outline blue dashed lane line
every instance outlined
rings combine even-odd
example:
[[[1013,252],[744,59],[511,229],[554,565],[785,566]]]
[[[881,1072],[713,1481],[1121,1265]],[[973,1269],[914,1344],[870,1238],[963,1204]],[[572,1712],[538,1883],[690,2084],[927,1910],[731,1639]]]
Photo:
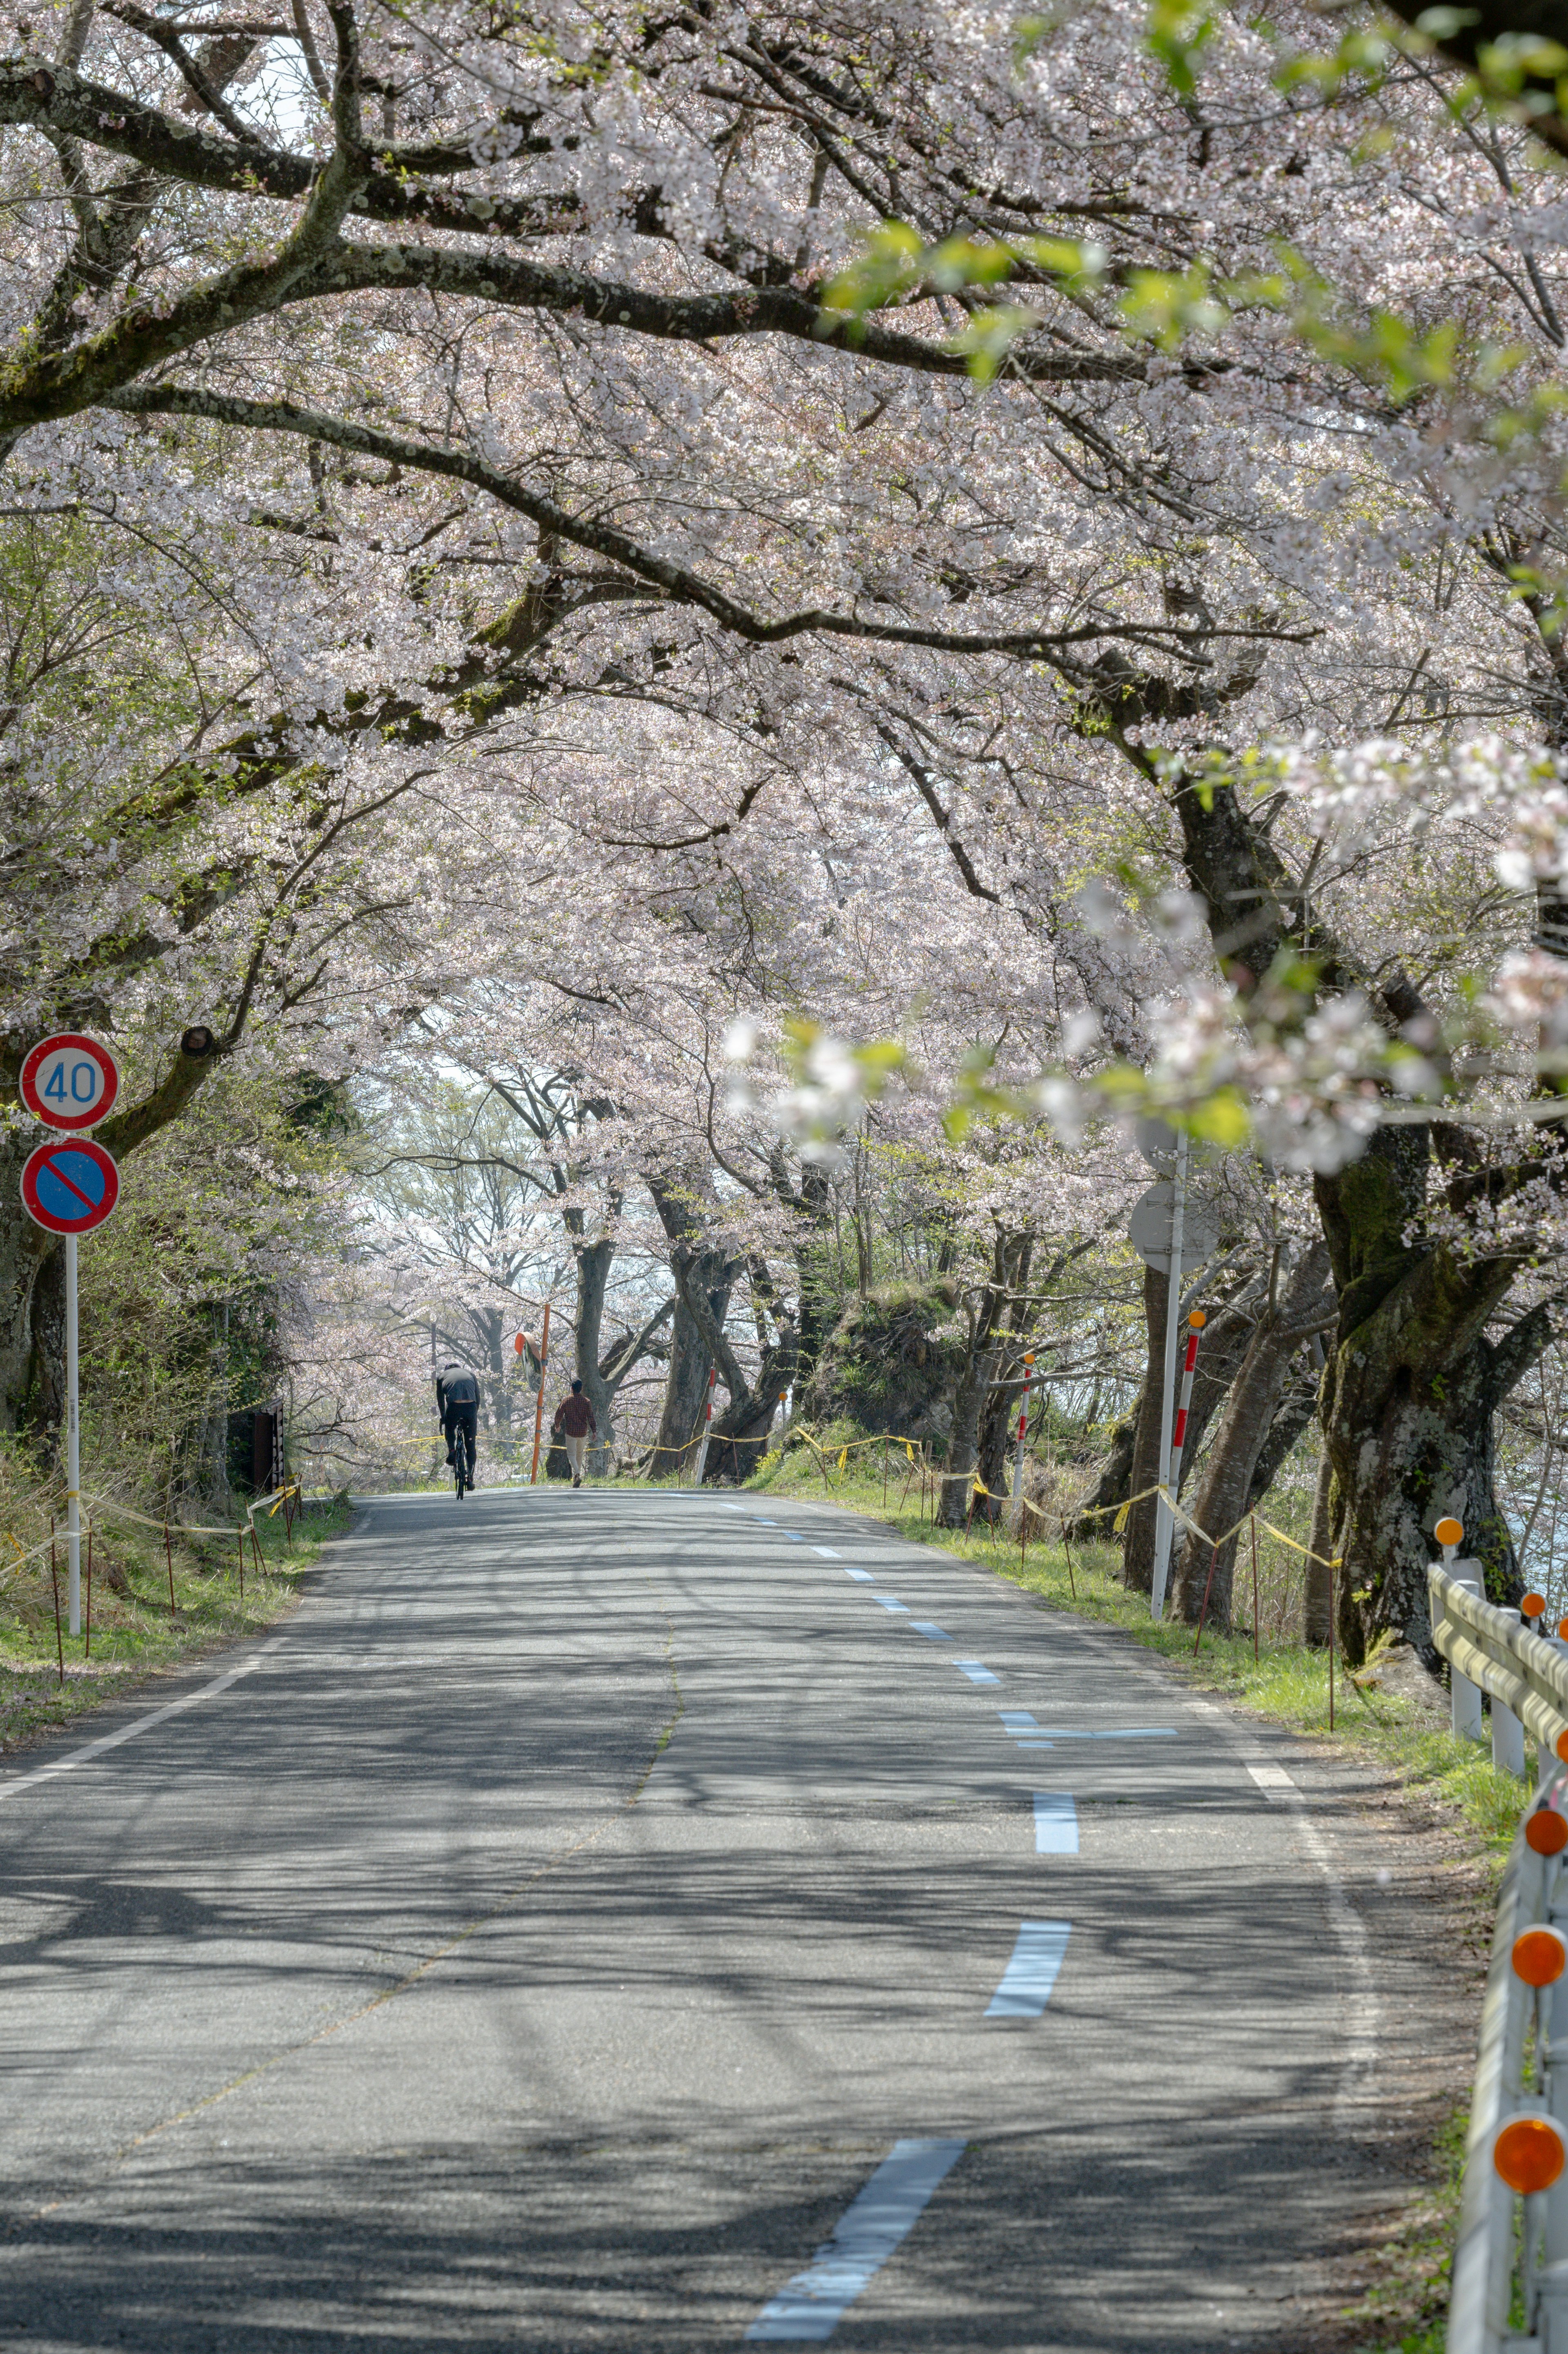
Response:
[[[872,1584],[875,1582],[874,1574],[853,1567],[845,1569],[844,1574],[853,1580],[863,1583]]]
[[[885,1610],[909,1616],[909,1606],[895,1597],[883,1595],[874,1595],[869,1598],[877,1601]]]
[[[913,1630],[932,1640],[948,1641],[954,1639],[938,1625],[934,1622],[912,1621]]]
[[[962,2139],[909,2139],[898,2141],[840,2221],[808,2268],[789,2280],[745,2333],[745,2342],[826,2343],[849,2306],[908,2234],[932,2196],[965,2148]]]
[[[955,1660],[954,1665],[975,1684],[998,1684],[1001,1679],[978,1660]]]
[[[1068,1922],[1022,1922],[1012,1957],[984,2015],[988,2018],[1037,2018],[1043,2013],[1051,1995],[1065,1955],[1070,1930]]]
[[[1079,1850],[1078,1827],[1074,1798],[1068,1792],[1037,1792],[1033,1795],[1036,1852],[1044,1854],[1077,1854]]]
[[[821,1545],[815,1545],[812,1549],[820,1556],[826,1559],[838,1560],[842,1557],[834,1549]]]

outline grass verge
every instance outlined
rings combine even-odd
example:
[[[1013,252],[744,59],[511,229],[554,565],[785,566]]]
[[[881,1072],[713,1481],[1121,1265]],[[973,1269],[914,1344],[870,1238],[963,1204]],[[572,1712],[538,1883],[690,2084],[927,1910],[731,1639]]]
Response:
[[[248,1542],[242,1594],[237,1538],[205,1538],[175,1532],[171,1564],[160,1532],[107,1521],[93,1530],[90,1639],[87,1624],[87,1542],[83,1536],[83,1634],[57,1640],[53,1583],[48,1565],[31,1564],[0,1604],[0,1754],[8,1754],[109,1699],[123,1697],[153,1675],[185,1665],[273,1624],[293,1606],[302,1576],[314,1564],[323,1543],[348,1527],[353,1511],[344,1496],[309,1505],[287,1538],[281,1518],[259,1522],[261,1569]],[[67,1617],[64,1535],[58,1550],[60,1619]]]

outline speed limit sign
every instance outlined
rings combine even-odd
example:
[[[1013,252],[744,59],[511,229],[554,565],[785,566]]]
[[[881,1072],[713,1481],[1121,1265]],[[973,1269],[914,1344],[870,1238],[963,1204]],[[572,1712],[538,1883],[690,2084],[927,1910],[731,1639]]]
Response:
[[[58,1034],[38,1043],[27,1055],[21,1073],[20,1092],[25,1106],[37,1120],[56,1129],[73,1131],[92,1128],[107,1117],[118,1094],[119,1074],[114,1056],[97,1039],[79,1034]]]

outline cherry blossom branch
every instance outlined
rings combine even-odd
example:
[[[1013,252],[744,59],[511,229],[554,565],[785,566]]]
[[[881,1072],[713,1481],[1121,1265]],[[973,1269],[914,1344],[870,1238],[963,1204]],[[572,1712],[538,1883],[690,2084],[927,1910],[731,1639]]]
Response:
[[[287,432],[384,460],[393,464],[467,482],[534,522],[542,532],[589,550],[663,590],[671,603],[697,608],[747,642],[773,645],[809,633],[975,654],[999,652],[1047,661],[1070,677],[1095,678],[1091,667],[1073,660],[1068,649],[1118,640],[1176,658],[1195,669],[1211,666],[1201,648],[1221,638],[1299,644],[1317,633],[1260,629],[1188,629],[1103,620],[1067,629],[963,632],[874,620],[821,608],[809,608],[768,620],[683,564],[655,554],[616,526],[574,514],[467,451],[441,448],[281,401],[256,401],[192,387],[128,387],[100,404],[129,414],[196,417],[256,430]],[[1152,687],[1167,682],[1144,682],[1152,703]]]

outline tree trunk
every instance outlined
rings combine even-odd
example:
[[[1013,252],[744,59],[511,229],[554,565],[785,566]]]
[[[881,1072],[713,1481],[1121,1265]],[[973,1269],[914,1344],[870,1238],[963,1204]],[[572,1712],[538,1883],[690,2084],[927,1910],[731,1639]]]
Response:
[[[615,1253],[614,1240],[605,1237],[592,1244],[574,1244],[577,1275],[577,1318],[575,1340],[575,1373],[593,1410],[598,1427],[586,1458],[591,1475],[603,1478],[612,1464],[614,1394],[600,1373],[600,1345],[608,1280]]]
[[[650,1477],[679,1478],[688,1471],[693,1460],[693,1442],[699,1437],[714,1360],[692,1313],[677,1296],[673,1324],[668,1371],[659,1427],[649,1468]],[[730,1292],[723,1253],[698,1252],[692,1261],[691,1282],[705,1294],[714,1320],[722,1326],[728,1310]]]
[[[1333,1573],[1328,1565],[1340,1553],[1338,1530],[1342,1518],[1334,1482],[1331,1458],[1326,1447],[1319,1460],[1308,1543],[1310,1556],[1305,1565],[1303,1608],[1303,1638],[1312,1648],[1328,1648],[1332,1620]]]
[[[996,1335],[1008,1304],[1008,1239],[999,1232],[994,1240],[991,1275],[967,1312],[969,1325],[969,1344],[954,1396],[952,1419],[938,1511],[938,1525],[960,1529],[968,1524],[978,1452],[980,1417],[990,1397],[1000,1354]]]
[[[1200,1527],[1224,1539],[1217,1548],[1189,1533],[1182,1551],[1178,1580],[1179,1608],[1189,1625],[1205,1614],[1208,1622],[1228,1632],[1232,1622],[1232,1593],[1238,1533],[1234,1527],[1247,1510],[1256,1467],[1278,1410],[1293,1358],[1306,1338],[1308,1326],[1319,1319],[1330,1302],[1328,1249],[1320,1241],[1306,1250],[1276,1302],[1263,1302],[1248,1349],[1234,1382],[1192,1513]]]
[[[1545,1346],[1551,1330],[1544,1307],[1533,1308],[1494,1346],[1484,1335],[1521,1266],[1517,1255],[1462,1260],[1445,1246],[1404,1238],[1425,1209],[1429,1148],[1425,1128],[1404,1128],[1375,1134],[1362,1158],[1333,1176],[1316,1179],[1316,1190],[1340,1296],[1340,1321],[1322,1384],[1322,1416],[1342,1553],[1339,1620],[1351,1666],[1384,1628],[1397,1629],[1434,1665],[1426,1583],[1436,1520],[1452,1513],[1464,1524],[1466,1553],[1480,1559],[1489,1598],[1516,1604],[1522,1592],[1511,1536],[1496,1497],[1493,1417],[1497,1406]]]
[[[1147,1332],[1146,1375],[1135,1437],[1129,1492],[1137,1498],[1158,1482],[1160,1468],[1165,1335],[1169,1278],[1147,1265],[1144,1271],[1144,1303]],[[1130,1507],[1123,1535],[1123,1582],[1130,1590],[1152,1594],[1157,1500],[1149,1495]]]
[[[1115,1426],[1111,1433],[1107,1458],[1096,1486],[1064,1532],[1070,1542],[1081,1543],[1108,1543],[1116,1542],[1113,1532],[1115,1511],[1133,1491],[1132,1475],[1137,1433],[1149,1382],[1146,1369],[1144,1390],[1137,1405]]]
[[[976,1512],[993,1523],[1000,1520],[1004,1507],[1000,1500],[1008,1490],[1010,1458],[1015,1447],[1015,1417],[1023,1391],[1022,1356],[1019,1342],[1033,1322],[1033,1304],[1029,1294],[1034,1239],[1033,1231],[1025,1230],[1010,1239],[1004,1256],[1007,1281],[1012,1296],[1006,1320],[1010,1347],[999,1352],[990,1387],[981,1403],[977,1468],[980,1484],[986,1492],[977,1500]]]
[[[1513,1546],[1494,1494],[1492,1413],[1546,1343],[1545,1312],[1531,1310],[1494,1349],[1484,1335],[1530,1256],[1522,1251],[1464,1259],[1423,1235],[1434,1129],[1423,1124],[1377,1130],[1360,1159],[1314,1182],[1340,1300],[1340,1320],[1321,1389],[1321,1413],[1346,1567],[1340,1575],[1340,1620],[1351,1665],[1383,1628],[1397,1628],[1433,1663],[1425,1576],[1436,1519],[1453,1511],[1465,1525],[1467,1550],[1482,1560],[1489,1594],[1500,1602],[1519,1596]],[[1173,796],[1188,874],[1204,902],[1211,937],[1247,1021],[1278,1022],[1278,996],[1264,985],[1279,963],[1308,954],[1317,976],[1316,997],[1358,989],[1393,1036],[1434,1018],[1417,990],[1396,965],[1367,971],[1319,915],[1305,927],[1303,894],[1258,818],[1228,784],[1182,778]],[[1451,1207],[1506,1200],[1511,1189],[1546,1172],[1550,1138],[1523,1149],[1515,1166],[1461,1169],[1447,1187]],[[1150,774],[1149,753],[1121,737],[1128,757]],[[1465,1161],[1465,1140],[1454,1139],[1454,1158]]]

